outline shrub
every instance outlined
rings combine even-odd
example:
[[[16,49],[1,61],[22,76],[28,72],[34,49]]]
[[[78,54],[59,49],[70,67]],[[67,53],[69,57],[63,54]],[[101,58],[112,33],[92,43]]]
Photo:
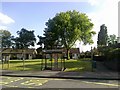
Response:
[[[116,57],[116,59],[120,58],[120,48],[115,48],[117,49],[113,49],[109,51],[107,56],[109,60],[110,59],[115,59]]]

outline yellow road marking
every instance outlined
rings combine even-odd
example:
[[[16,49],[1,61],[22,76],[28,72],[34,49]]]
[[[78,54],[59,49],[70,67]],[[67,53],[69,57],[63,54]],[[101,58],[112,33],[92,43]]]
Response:
[[[82,82],[87,83],[97,84],[102,85],[110,86],[114,86],[118,87],[120,85],[118,84],[111,84],[105,83],[93,82],[82,81]]]
[[[35,88],[33,87],[27,87],[30,88]]]
[[[3,86],[12,87],[19,87],[17,86],[13,85],[15,86],[11,85],[5,85]]]
[[[25,78],[18,78],[6,77],[2,77],[5,78],[1,81],[3,82],[0,82],[0,85],[6,85],[11,83],[16,82]],[[5,79],[5,80],[4,81],[4,79]]]
[[[13,77],[2,77],[3,80],[3,78],[6,79],[11,79]]]
[[[42,80],[33,79],[31,80],[20,83],[23,85],[28,85],[29,86],[30,85],[35,86],[39,86],[49,81],[47,80],[42,79]]]
[[[7,82],[0,82],[0,85],[7,84],[9,83]]]

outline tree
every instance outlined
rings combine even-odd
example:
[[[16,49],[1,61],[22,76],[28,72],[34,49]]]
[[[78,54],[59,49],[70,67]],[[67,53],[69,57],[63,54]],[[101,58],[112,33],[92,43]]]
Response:
[[[100,26],[100,30],[98,34],[98,41],[97,42],[98,46],[106,46],[107,44],[108,37],[107,30],[107,26],[106,28],[105,24],[104,24]]]
[[[38,35],[37,37],[39,38],[39,42],[36,44],[41,46],[38,48],[37,47],[37,51],[38,55],[42,53],[43,46],[42,46],[44,43],[45,39],[46,38]]]
[[[42,46],[42,45],[44,42],[44,37],[38,35],[37,37],[39,38],[39,42],[36,44],[40,45],[41,48]]]
[[[29,31],[26,29],[22,28],[19,32],[18,30],[17,33],[19,36],[15,38],[13,38],[13,39],[15,43],[15,48],[22,49],[22,53],[23,63],[23,71],[25,67],[25,63],[24,65],[25,62],[25,59],[26,57],[24,52],[26,51],[24,49],[28,48],[30,45],[33,46],[35,45],[33,44],[37,41],[36,40],[34,33],[34,30],[30,31]]]
[[[7,30],[0,30],[0,48],[8,48],[12,45],[11,38],[12,37],[10,32]]]
[[[117,42],[117,38],[115,34],[111,35],[109,35],[108,38],[108,44],[115,44]]]
[[[13,39],[15,41],[16,47],[17,48],[22,48],[20,49],[24,48],[28,48],[31,44],[31,46],[34,46],[34,44],[36,41],[35,34],[34,36],[34,31],[33,30],[31,31],[25,30],[27,29],[22,28],[21,31],[17,31],[17,34],[20,36]]]
[[[44,35],[47,39],[48,37],[49,39],[49,43],[50,41],[51,45],[55,45],[56,43],[61,42],[62,46],[66,48],[67,52],[67,56],[68,58],[66,59],[69,59],[69,52],[70,48],[74,45],[77,40],[81,41],[85,44],[89,44],[93,43],[92,36],[96,33],[93,31],[91,31],[93,27],[93,23],[91,23],[91,21],[85,13],[81,13],[74,10],[73,11],[69,11],[65,12],[57,13],[56,16],[51,19],[50,18],[46,24],[47,28],[45,28]],[[50,35],[51,35],[51,37],[50,39],[49,36]],[[52,33],[50,34],[48,33]]]

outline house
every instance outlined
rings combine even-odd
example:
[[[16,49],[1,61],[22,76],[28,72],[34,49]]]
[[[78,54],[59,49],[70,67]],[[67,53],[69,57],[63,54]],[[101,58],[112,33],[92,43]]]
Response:
[[[36,53],[37,53],[35,49],[14,49],[10,48],[6,48],[4,49],[0,49],[1,53],[0,51],[1,55],[0,53],[1,56],[0,57],[2,57],[4,61],[5,58],[5,60],[14,59],[24,59],[22,58],[26,59],[30,59],[35,58]]]
[[[71,48],[69,52],[70,58],[71,59],[78,59],[80,55],[80,53],[79,48]],[[67,53],[67,50],[65,49],[58,49],[61,50],[66,53]],[[48,54],[46,54],[46,58],[50,58],[50,55]],[[48,51],[49,51],[49,50],[48,49]],[[54,51],[54,50],[53,49],[53,51]]]
[[[79,48],[71,48],[69,52],[70,58],[71,59],[78,59],[80,55],[80,53]],[[67,53],[67,50],[64,50],[65,53]]]
[[[71,48],[70,51],[70,58],[73,59],[78,59],[80,55],[80,53],[79,48]]]

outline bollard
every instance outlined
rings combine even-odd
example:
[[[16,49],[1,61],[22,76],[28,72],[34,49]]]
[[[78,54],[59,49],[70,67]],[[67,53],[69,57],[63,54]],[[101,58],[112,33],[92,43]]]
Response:
[[[96,68],[96,61],[93,61],[93,68]]]
[[[92,61],[92,70],[93,72],[96,68],[96,61]]]

